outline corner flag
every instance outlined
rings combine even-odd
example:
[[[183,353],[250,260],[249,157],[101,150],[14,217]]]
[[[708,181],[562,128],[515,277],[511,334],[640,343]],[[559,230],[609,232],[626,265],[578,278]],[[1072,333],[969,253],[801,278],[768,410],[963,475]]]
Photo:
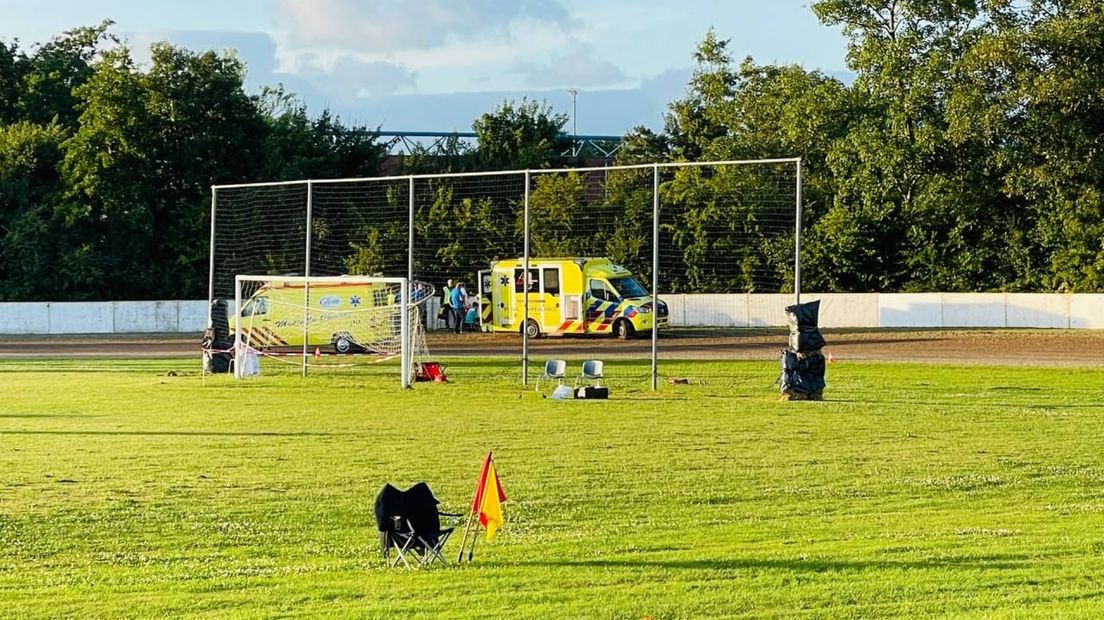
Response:
[[[503,524],[501,503],[507,499],[497,475],[490,451],[485,458],[473,501],[472,512],[479,514],[479,521],[487,531],[487,539],[491,540]]]

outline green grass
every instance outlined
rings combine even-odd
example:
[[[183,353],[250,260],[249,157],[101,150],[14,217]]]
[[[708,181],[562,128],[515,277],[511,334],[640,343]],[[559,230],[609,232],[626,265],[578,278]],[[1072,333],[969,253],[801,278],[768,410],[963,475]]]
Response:
[[[826,403],[779,403],[770,362],[665,363],[664,374],[706,377],[688,386],[663,385],[656,396],[646,389],[647,365],[608,362],[615,401],[559,403],[520,389],[510,363],[473,360],[450,363],[450,382],[402,392],[383,374],[299,377],[266,375],[244,382],[197,376],[192,361],[0,362],[0,609],[4,617],[265,617],[269,616],[629,618],[776,617],[1101,617],[1104,612],[1104,418],[1099,370],[849,363],[830,365]],[[461,510],[470,497],[483,453],[493,448],[507,494],[505,528],[493,542],[480,541],[475,564],[423,571],[386,570],[379,558],[371,504],[381,484],[428,481],[448,509]]]

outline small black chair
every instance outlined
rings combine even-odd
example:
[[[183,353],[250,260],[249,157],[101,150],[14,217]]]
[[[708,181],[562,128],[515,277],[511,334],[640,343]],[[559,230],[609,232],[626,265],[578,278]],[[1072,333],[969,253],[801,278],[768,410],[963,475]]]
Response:
[[[441,528],[441,517],[459,519],[464,515],[438,512],[438,501],[426,483],[420,482],[403,492],[388,483],[381,490],[376,499],[375,506],[376,522],[380,533],[381,553],[390,568],[402,563],[407,569],[412,568],[411,559],[417,567],[427,566],[436,562],[447,564],[441,550],[456,526]],[[393,562],[390,557],[391,550],[397,554]]]

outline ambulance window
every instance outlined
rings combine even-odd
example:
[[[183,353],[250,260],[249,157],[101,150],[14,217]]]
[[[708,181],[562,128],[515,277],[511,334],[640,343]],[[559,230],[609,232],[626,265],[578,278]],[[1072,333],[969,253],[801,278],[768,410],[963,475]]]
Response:
[[[633,277],[619,277],[611,279],[610,284],[623,296],[629,298],[643,297],[648,295],[647,290],[637,282]]]
[[[581,298],[577,295],[566,295],[564,303],[564,318],[567,320],[574,320],[579,318],[581,310]]]
[[[539,273],[538,269],[533,268],[529,270],[529,293],[535,293],[539,292]],[[524,280],[522,275],[525,271],[521,269],[514,269],[514,275],[515,293],[522,293],[525,291],[524,286]]]
[[[560,293],[559,276],[559,268],[543,268],[544,289],[544,293],[557,295]]]
[[[600,280],[592,279],[589,287],[591,296],[596,299],[607,301],[614,300],[615,296],[608,288],[604,282]]]
[[[262,315],[267,314],[268,304],[268,297],[256,297],[245,304],[242,311],[241,316],[245,317],[247,316]]]

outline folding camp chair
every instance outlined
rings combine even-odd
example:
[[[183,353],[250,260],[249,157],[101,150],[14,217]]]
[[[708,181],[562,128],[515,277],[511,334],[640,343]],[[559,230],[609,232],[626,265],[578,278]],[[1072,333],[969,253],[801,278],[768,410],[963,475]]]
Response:
[[[437,506],[439,502],[425,482],[414,485],[405,491],[401,491],[389,484],[385,485],[376,498],[375,515],[380,535],[381,553],[388,566],[393,568],[401,563],[407,568],[428,566],[436,562],[448,564],[441,551],[456,526],[441,528],[441,517],[459,520],[463,515],[439,512]],[[391,559],[391,551],[395,552],[395,559]]]
[[[593,382],[595,387],[600,387],[600,383],[604,376],[604,363],[599,360],[588,360],[583,363],[580,375],[575,379],[575,387],[578,387],[580,382]]]
[[[545,362],[543,374],[537,379],[535,391],[539,391],[539,387],[541,379],[547,379],[549,380],[556,379],[558,384],[562,384],[565,378],[567,368],[566,361],[551,359]]]

